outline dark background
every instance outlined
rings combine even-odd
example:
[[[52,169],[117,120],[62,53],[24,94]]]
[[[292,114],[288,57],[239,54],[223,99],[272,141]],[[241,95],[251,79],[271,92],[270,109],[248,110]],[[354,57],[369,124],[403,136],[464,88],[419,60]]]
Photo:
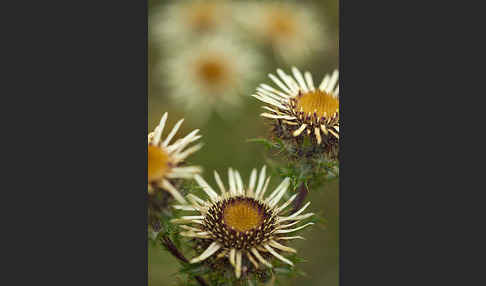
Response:
[[[440,285],[484,285],[481,260],[484,247],[483,225],[482,168],[475,165],[485,149],[481,137],[481,128],[482,104],[475,104],[483,87],[475,84],[482,75],[471,68],[483,58],[482,45],[475,45],[483,33],[479,14],[483,11],[465,3],[428,2],[352,1],[340,0],[340,117],[341,149],[340,184],[340,285]],[[4,46],[8,73],[4,84],[9,96],[4,105],[9,110],[17,111],[15,119],[7,112],[4,161],[8,163],[2,211],[11,210],[4,217],[4,260],[8,261],[2,280],[3,284],[66,284],[145,285],[147,280],[146,202],[147,70],[147,2],[87,1],[75,4],[58,1],[38,2],[8,2],[5,10],[10,18]],[[158,115],[150,115],[149,124],[152,129]],[[320,270],[309,274],[313,277],[322,276]],[[459,109],[460,120],[451,119]],[[26,174],[25,165],[36,171]],[[321,243],[312,249],[319,249],[325,244]],[[305,235],[317,232],[312,228]]]

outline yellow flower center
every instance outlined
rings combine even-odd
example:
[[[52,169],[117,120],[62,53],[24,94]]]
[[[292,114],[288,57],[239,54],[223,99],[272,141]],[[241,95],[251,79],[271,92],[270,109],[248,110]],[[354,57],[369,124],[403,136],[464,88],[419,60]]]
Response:
[[[148,181],[153,182],[163,178],[169,169],[169,155],[161,148],[154,146],[148,145]]]
[[[202,32],[211,30],[216,24],[217,16],[217,6],[212,3],[197,3],[188,7],[188,13],[189,21],[194,30],[198,31],[202,31]]]
[[[221,60],[217,58],[207,58],[200,61],[198,65],[198,73],[201,78],[207,83],[211,85],[217,85],[223,83],[227,78],[227,68]]]
[[[276,9],[270,13],[267,19],[267,31],[270,37],[277,39],[292,37],[295,33],[297,29],[295,21],[291,11],[287,11],[286,9]]]
[[[318,90],[306,93],[296,98],[296,111],[299,112],[302,110],[306,116],[309,112],[312,114],[316,113],[318,117],[329,117],[335,113],[339,112],[339,98],[325,92]]]
[[[242,200],[240,201],[236,201],[226,206],[223,212],[223,219],[226,225],[233,228],[238,231],[243,232],[250,230],[259,226],[263,221],[263,212],[259,209],[257,205],[253,204],[247,200]]]

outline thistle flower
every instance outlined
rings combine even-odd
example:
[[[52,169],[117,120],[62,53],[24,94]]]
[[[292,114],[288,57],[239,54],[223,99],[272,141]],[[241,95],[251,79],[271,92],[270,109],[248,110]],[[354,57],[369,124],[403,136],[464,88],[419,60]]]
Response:
[[[252,96],[270,105],[272,107],[264,106],[263,108],[269,111],[261,114],[263,117],[275,120],[282,125],[286,125],[292,132],[292,137],[306,136],[313,133],[319,146],[324,140],[328,144],[337,144],[339,139],[339,88],[338,79],[339,73],[336,69],[331,75],[326,75],[317,89],[315,88],[312,76],[308,71],[303,75],[296,67],[292,67],[293,78],[280,69],[277,69],[277,73],[280,79],[272,74],[268,75],[281,90],[278,90],[266,84],[262,84],[257,88],[257,92]]]
[[[151,35],[156,43],[167,45],[182,44],[190,42],[193,43],[194,41],[204,37],[222,33],[226,33],[231,30],[232,16],[230,7],[223,1],[197,0],[199,1],[177,1],[177,3],[165,5],[151,15]]]
[[[242,103],[241,94],[248,90],[258,76],[259,67],[259,55],[250,50],[245,49],[236,43],[225,38],[215,38],[206,39],[201,43],[181,52],[167,61],[167,65],[161,66],[162,71],[172,89],[171,95],[176,102],[191,111],[193,116],[199,116],[198,120],[203,120],[214,110],[225,116],[233,115],[234,111],[238,109]]]
[[[257,269],[262,265],[272,267],[270,259],[274,257],[290,265],[294,264],[282,255],[283,252],[295,253],[296,250],[285,245],[286,241],[299,238],[304,239],[300,236],[289,236],[289,234],[313,224],[311,222],[298,227],[291,228],[306,218],[312,217],[313,213],[302,214],[311,202],[306,203],[301,209],[291,215],[284,215],[286,209],[298,195],[296,194],[280,206],[277,205],[289,188],[289,178],[284,179],[278,187],[268,196],[264,198],[270,178],[266,178],[266,166],[261,169],[258,177],[256,168],[252,170],[248,186],[244,186],[239,172],[230,168],[228,172],[229,182],[229,190],[225,187],[218,173],[214,172],[215,179],[221,192],[219,195],[199,174],[195,176],[196,181],[203,189],[210,199],[206,201],[192,194],[187,195],[192,205],[176,205],[175,208],[199,213],[198,215],[186,216],[173,220],[174,223],[182,223],[181,227],[185,230],[181,235],[188,237],[209,241],[210,245],[198,256],[192,259],[190,263],[197,263],[203,261],[212,256],[217,260],[227,256],[229,263],[233,266],[237,279],[241,276],[243,265]]]
[[[202,137],[196,134],[200,131],[196,129],[183,138],[178,140],[172,144],[169,144],[184,120],[184,119],[179,120],[164,140],[161,137],[169,114],[165,112],[158,126],[148,136],[148,190],[151,194],[157,187],[168,192],[180,203],[187,203],[185,199],[173,185],[170,180],[177,179],[184,179],[193,178],[194,175],[201,172],[201,168],[196,166],[180,166],[187,157],[201,148],[202,144],[198,144],[186,149],[189,144]]]
[[[300,3],[298,4],[271,1],[262,3],[242,3],[236,12],[236,17],[256,39],[265,44],[269,45],[280,58],[287,62],[294,62],[303,61],[312,51],[321,51],[327,47],[327,37],[322,25],[315,16],[311,8]]]

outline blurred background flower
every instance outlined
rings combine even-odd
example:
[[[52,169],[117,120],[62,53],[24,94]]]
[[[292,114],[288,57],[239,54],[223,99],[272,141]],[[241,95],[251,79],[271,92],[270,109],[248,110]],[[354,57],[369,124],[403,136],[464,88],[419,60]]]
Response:
[[[322,22],[323,18],[322,13],[318,18],[314,11],[315,7],[308,1],[254,1],[240,3],[236,17],[254,40],[271,48],[277,57],[287,63],[299,63],[304,62],[311,56],[313,52],[323,52],[330,44],[326,29]]]
[[[234,21],[232,21],[232,8],[228,5],[230,1],[218,0],[181,0],[168,3],[170,1],[157,1],[160,2],[167,2],[167,5],[151,10],[149,14],[149,18],[151,35],[154,41],[160,45],[168,45],[173,47],[175,45],[190,45],[204,37],[231,31]]]
[[[165,79],[170,88],[169,94],[172,98],[174,103],[182,109],[190,111],[191,116],[201,122],[205,121],[213,110],[218,112],[224,117],[229,117],[235,114],[246,99],[243,95],[250,88],[261,75],[261,58],[255,51],[244,47],[244,45],[228,37],[211,37],[203,40],[199,43],[182,50],[176,50],[173,56],[164,63],[160,65],[161,79]]]
[[[216,170],[221,173],[226,172],[226,166],[230,165],[243,171],[241,175],[248,178],[252,167],[267,163],[266,151],[261,144],[246,142],[250,138],[266,137],[270,135],[269,127],[260,116],[262,103],[251,97],[260,82],[268,82],[267,74],[273,72],[278,68],[287,71],[296,66],[311,73],[317,81],[339,67],[338,48],[338,0],[318,0],[282,1],[282,7],[292,7],[290,18],[310,15],[307,19],[300,18],[299,24],[312,25],[305,37],[295,41],[280,41],[289,47],[278,48],[262,35],[265,22],[257,20],[256,16],[274,6],[275,1],[189,1],[149,0],[149,60],[148,129],[153,130],[158,124],[163,113],[169,110],[168,126],[174,126],[179,118],[187,119],[178,131],[185,135],[198,128],[204,136],[204,148],[188,157],[188,164],[201,166],[206,170]],[[299,268],[308,273],[308,277],[297,277],[283,281],[282,285],[338,285],[338,180],[329,183],[321,190],[309,194],[307,199],[312,202],[309,210],[328,219],[325,229],[317,225],[305,235],[307,241],[296,241],[292,245],[307,262],[299,264]],[[175,285],[175,274],[179,268],[179,262],[167,252],[158,247],[149,246],[149,286]],[[218,47],[218,54],[206,58],[220,64],[233,61],[243,66],[238,76],[224,73],[221,78],[232,78],[239,83],[223,92],[213,92],[203,86],[202,69],[211,81],[217,78],[219,64],[206,64],[205,70],[202,64],[194,64],[197,55],[207,54],[211,47]],[[246,23],[253,19],[255,27],[261,31],[255,35]],[[186,62],[192,63],[192,73],[182,68]],[[268,187],[274,189],[280,180],[274,179]],[[203,177],[210,178],[212,174],[203,172]],[[281,53],[294,53],[289,58]],[[207,183],[217,185],[212,179]],[[249,3],[252,8],[245,8]],[[197,75],[199,65],[199,80]]]

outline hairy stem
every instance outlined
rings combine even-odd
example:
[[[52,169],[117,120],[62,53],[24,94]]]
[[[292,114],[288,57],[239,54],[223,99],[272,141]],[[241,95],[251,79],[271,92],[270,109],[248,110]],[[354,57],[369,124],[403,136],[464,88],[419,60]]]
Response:
[[[171,254],[175,257],[181,261],[185,263],[189,263],[189,262],[184,256],[176,247],[173,243],[168,236],[164,235],[162,238],[162,243]],[[198,276],[194,276],[194,277],[198,282],[201,286],[209,286],[205,280],[202,277]]]

